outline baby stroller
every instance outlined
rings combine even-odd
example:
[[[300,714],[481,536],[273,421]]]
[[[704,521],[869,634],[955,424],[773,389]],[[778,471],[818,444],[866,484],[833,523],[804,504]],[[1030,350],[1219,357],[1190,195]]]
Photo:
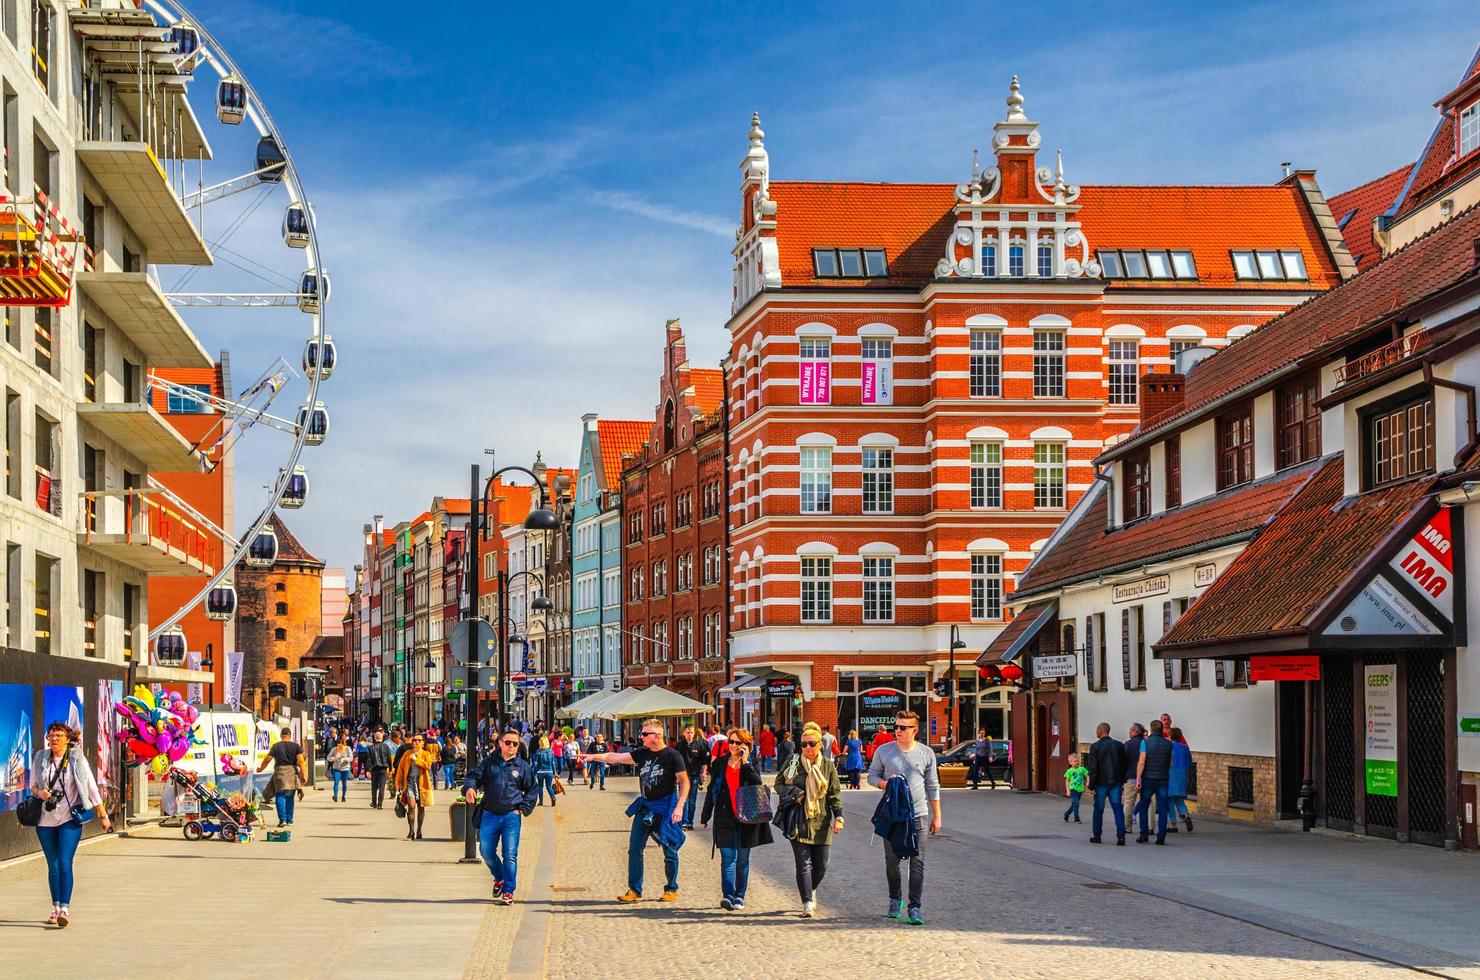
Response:
[[[201,783],[195,773],[172,767],[168,773],[180,791],[190,794],[199,804],[199,811],[183,824],[183,835],[187,840],[195,841],[216,836],[228,843],[250,841],[252,832],[252,826],[256,819],[256,810],[241,793],[221,794],[213,785]]]

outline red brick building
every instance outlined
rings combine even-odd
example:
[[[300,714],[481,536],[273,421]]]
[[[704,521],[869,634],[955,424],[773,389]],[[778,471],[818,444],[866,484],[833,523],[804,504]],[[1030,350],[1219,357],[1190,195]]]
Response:
[[[278,537],[278,555],[273,565],[265,569],[242,567],[235,573],[238,594],[237,643],[244,655],[242,701],[260,714],[265,713],[268,700],[290,694],[289,671],[299,669],[320,637],[322,624],[322,574],[325,563],[307,551],[275,513],[266,524]]]
[[[929,740],[946,740],[945,702],[930,693],[946,672],[957,628],[958,733],[983,725],[1006,736],[1008,707],[1002,689],[977,690],[976,656],[1002,627],[1004,599],[1022,570],[1096,478],[1092,459],[1138,424],[1139,375],[1193,346],[1222,347],[1356,270],[1311,172],[1298,171],[1269,186],[1076,186],[1067,182],[1061,159],[1039,165],[1040,135],[1013,79],[1005,118],[993,127],[994,158],[960,185],[773,182],[758,119],[744,161],[728,368],[733,690],[748,720],[795,725],[805,718],[867,732],[905,706],[930,716]]]
[[[626,686],[662,686],[717,705],[719,689],[725,684],[727,597],[725,450],[722,371],[690,367],[684,338],[678,319],[667,322],[658,397],[652,427],[643,447],[623,460],[622,482],[623,682]]]

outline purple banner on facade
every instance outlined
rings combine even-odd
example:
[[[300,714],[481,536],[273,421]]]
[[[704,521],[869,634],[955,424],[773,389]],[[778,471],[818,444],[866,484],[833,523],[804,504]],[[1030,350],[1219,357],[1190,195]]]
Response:
[[[878,364],[873,361],[863,361],[862,365],[861,382],[861,403],[866,404],[875,404],[877,400],[877,392]]]
[[[830,362],[819,360],[803,360],[799,366],[799,404],[828,404],[830,400]]]

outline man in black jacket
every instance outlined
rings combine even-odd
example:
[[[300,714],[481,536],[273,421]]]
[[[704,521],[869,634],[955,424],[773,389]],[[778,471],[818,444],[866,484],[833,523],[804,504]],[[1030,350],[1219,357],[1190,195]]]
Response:
[[[482,811],[478,826],[480,852],[494,879],[493,898],[499,904],[511,906],[517,878],[517,863],[522,817],[530,815],[536,803],[535,774],[532,764],[520,756],[521,739],[518,732],[511,728],[498,737],[497,749],[468,771],[464,781],[464,798],[469,805],[479,805]]]
[[[1107,799],[1113,809],[1117,835],[1117,845],[1125,845],[1125,822],[1122,807],[1122,785],[1125,775],[1125,757],[1123,744],[1110,737],[1110,724],[1103,722],[1096,727],[1097,741],[1091,745],[1087,758],[1090,785],[1094,792],[1094,802],[1091,843],[1102,843],[1103,812]]]
[[[690,724],[684,726],[681,737],[675,747],[683,759],[689,778],[689,790],[685,801],[682,826],[686,830],[693,830],[693,820],[696,808],[698,791],[702,783],[710,758],[708,742],[697,734],[694,726]]]
[[[1156,799],[1158,822],[1156,841],[1158,845],[1164,844],[1167,831],[1168,805],[1167,794],[1172,752],[1172,743],[1162,735],[1162,722],[1157,718],[1150,723],[1150,733],[1143,741],[1137,766],[1136,780],[1139,791],[1137,811],[1139,815],[1139,830],[1138,843],[1146,843],[1148,839],[1148,813],[1150,798],[1154,795]]]
[[[384,740],[385,734],[383,729],[377,729],[374,733],[372,743],[368,746],[367,761],[370,769],[371,789],[371,807],[382,809],[388,772],[393,760],[391,746]]]

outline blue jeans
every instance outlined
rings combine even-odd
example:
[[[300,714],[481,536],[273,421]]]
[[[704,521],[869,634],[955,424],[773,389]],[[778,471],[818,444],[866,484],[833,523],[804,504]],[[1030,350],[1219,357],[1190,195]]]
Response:
[[[349,771],[343,771],[331,769],[330,773],[332,780],[332,796],[336,799],[347,796],[348,787],[350,775]]]
[[[1167,832],[1168,810],[1169,803],[1167,793],[1168,780],[1164,779],[1149,779],[1143,777],[1140,794],[1140,798],[1137,808],[1140,836],[1144,838],[1148,836],[1148,816],[1150,797],[1154,795],[1156,799],[1157,815],[1157,841],[1164,840]]]
[[[1112,786],[1106,785],[1097,785],[1094,789],[1094,800],[1092,822],[1092,836],[1098,840],[1102,835],[1104,809],[1108,799],[1113,811],[1117,838],[1123,838],[1126,832],[1124,815],[1122,805],[1122,787],[1119,782]]]
[[[760,772],[769,772],[774,769],[775,761],[775,756],[762,755],[760,758]]]
[[[628,874],[629,889],[641,896],[643,889],[644,863],[644,849],[650,832],[643,822],[643,814],[640,810],[633,818],[629,839]],[[665,890],[674,892],[678,891],[678,878],[679,870],[678,849],[670,845],[661,845],[664,857]]]
[[[83,827],[74,821],[70,821],[60,826],[37,827],[36,832],[48,865],[48,878],[52,901],[63,905],[70,904],[73,891],[73,859],[82,835]]]
[[[750,856],[751,848],[720,847],[720,852],[722,860],[721,873],[722,894],[725,899],[743,902],[747,888]]]
[[[296,798],[296,791],[282,791],[275,794],[274,801],[278,819],[280,823],[292,823]]]
[[[1186,819],[1190,816],[1185,796],[1179,797],[1168,797],[1169,810],[1168,811],[1169,819],[1174,822],[1179,817]]]
[[[537,790],[537,800],[542,806],[547,792],[552,806],[555,802],[553,784],[555,777],[554,772],[536,772]]]
[[[455,763],[443,763],[441,767],[442,771],[444,788],[451,789],[455,778]]]
[[[1079,811],[1083,790],[1071,790],[1069,794],[1070,798],[1069,805],[1065,812],[1065,820],[1072,816],[1075,821],[1079,822],[1080,818]]]
[[[485,811],[482,815],[479,831],[480,852],[495,881],[500,883],[500,892],[510,894],[514,893],[517,874],[517,859],[521,827],[521,814],[517,811],[501,814],[495,814]],[[502,853],[502,859],[498,853],[498,848]]]
[[[683,826],[692,828],[699,788],[697,779],[691,775],[688,795],[685,802],[682,820]]]
[[[588,763],[587,774],[593,788],[594,788],[598,774],[601,788],[604,790],[607,767],[605,763],[597,762]]]

